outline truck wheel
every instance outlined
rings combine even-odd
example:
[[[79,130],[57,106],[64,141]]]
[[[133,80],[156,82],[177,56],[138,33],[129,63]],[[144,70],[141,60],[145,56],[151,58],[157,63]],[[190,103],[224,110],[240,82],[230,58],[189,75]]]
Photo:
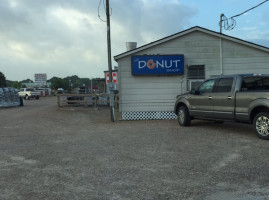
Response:
[[[269,137],[269,113],[267,112],[260,112],[262,113],[258,113],[255,117],[253,121],[253,126],[256,133],[258,137],[262,139],[267,139],[268,141]]]
[[[37,101],[39,98],[39,96],[36,96]]]
[[[26,94],[25,99],[28,100],[29,98],[28,94],[27,96]]]
[[[178,115],[178,121],[181,126],[190,126],[191,120],[191,118],[189,114],[188,108],[186,106],[183,106],[179,107],[177,115]]]

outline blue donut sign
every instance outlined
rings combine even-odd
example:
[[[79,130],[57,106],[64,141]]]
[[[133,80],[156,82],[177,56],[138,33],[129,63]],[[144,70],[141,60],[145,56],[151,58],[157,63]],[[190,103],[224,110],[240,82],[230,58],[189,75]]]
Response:
[[[184,55],[144,55],[138,56],[140,55],[136,56],[132,56],[132,74],[135,75],[180,75],[184,73]]]

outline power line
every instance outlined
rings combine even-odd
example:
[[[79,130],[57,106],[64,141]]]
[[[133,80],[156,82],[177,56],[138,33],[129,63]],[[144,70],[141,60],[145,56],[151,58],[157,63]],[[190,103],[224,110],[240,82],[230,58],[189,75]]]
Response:
[[[227,18],[223,13],[221,16],[220,26],[222,29],[222,27],[226,30],[232,30],[236,25],[236,21],[232,18]]]
[[[249,11],[254,9],[260,6],[266,2],[269,1],[269,0],[266,0],[256,6],[253,7],[239,14],[232,17],[230,18],[234,18],[242,15],[248,12]]]
[[[98,9],[98,18],[103,22],[107,22],[107,21],[102,19],[100,15],[100,9],[102,3],[103,5],[105,12],[108,12],[106,11],[107,9],[106,10],[105,0],[99,0]],[[110,8],[110,16],[112,16],[112,8]]]
[[[106,22],[106,21],[101,18],[100,13],[100,7],[101,3],[103,3],[104,9],[105,10],[106,10],[104,2],[104,0],[100,0],[99,2],[98,9],[98,16],[101,21]]]
[[[222,33],[222,27],[226,30],[230,30],[234,29],[235,25],[236,27],[236,22],[234,18],[238,17],[248,12],[249,11],[254,9],[260,6],[268,1],[269,1],[269,0],[266,0],[257,5],[239,14],[235,15],[230,18],[228,18],[223,14],[221,14],[219,25],[220,25],[220,33]]]

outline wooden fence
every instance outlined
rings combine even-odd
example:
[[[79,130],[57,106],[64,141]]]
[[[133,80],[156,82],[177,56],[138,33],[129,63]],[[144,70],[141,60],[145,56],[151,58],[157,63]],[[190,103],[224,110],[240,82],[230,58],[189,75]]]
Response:
[[[104,106],[108,106],[110,105],[109,94],[68,94],[64,93],[66,94],[57,94],[57,103],[58,107],[67,106],[67,105],[71,106],[76,105],[82,105],[86,108],[89,106],[93,107]],[[118,94],[115,94],[114,102],[116,103],[114,105],[116,109],[118,106],[119,101]]]

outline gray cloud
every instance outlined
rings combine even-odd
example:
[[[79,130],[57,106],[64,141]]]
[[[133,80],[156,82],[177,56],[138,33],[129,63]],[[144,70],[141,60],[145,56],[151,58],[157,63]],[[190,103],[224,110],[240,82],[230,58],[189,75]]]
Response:
[[[265,9],[266,11],[263,12],[256,16],[258,16],[257,18],[253,17],[254,13],[250,13],[248,19],[247,17],[245,21],[241,21],[240,20],[241,24],[238,23],[236,27],[231,32],[227,31],[226,33],[245,40],[267,47],[269,47],[269,29],[268,31],[269,21],[268,23],[269,14],[267,10]],[[264,6],[269,6],[266,4],[264,4]],[[240,19],[241,18],[237,19],[239,21]]]
[[[98,1],[79,0],[75,1],[71,0],[9,0],[11,1],[0,0],[0,40],[1,44],[0,51],[0,70],[6,75],[7,79],[16,80],[20,80],[33,77],[34,73],[47,73],[49,78],[53,76],[63,77],[75,74],[82,77],[103,77],[103,71],[107,69],[106,23],[101,22],[98,18]],[[112,56],[124,52],[126,41],[136,41],[141,45],[177,32],[189,25],[191,17],[196,14],[197,10],[189,6],[180,4],[175,0],[156,0],[153,4],[152,0],[139,0],[133,1],[111,0],[112,14],[111,18],[112,48]],[[101,5],[100,9],[100,13],[105,19],[104,9]]]
[[[114,0],[115,8],[121,7],[121,9],[114,11],[113,18],[117,22],[122,26],[123,30],[121,30],[123,37],[127,40],[131,38],[137,39],[140,43],[148,43],[179,31],[185,27],[190,24],[191,17],[198,13],[196,9],[189,6],[180,4],[178,1],[170,0],[163,1],[159,0],[153,2],[153,1],[138,0],[130,2],[124,1]]]
[[[98,19],[98,8],[99,0],[92,1],[86,0],[45,0],[0,0],[0,70],[6,75],[7,79],[16,80],[20,80],[33,77],[35,73],[47,73],[49,78],[53,76],[64,77],[70,75],[77,75],[81,77],[103,77],[103,71],[107,69],[106,23]],[[125,42],[132,41],[138,42],[138,47],[175,33],[192,26],[191,20],[198,12],[198,6],[194,4],[190,6],[186,4],[182,4],[180,0],[137,0],[133,1],[111,0],[110,3],[112,10],[111,23],[112,45],[112,56],[125,52]],[[227,34],[257,43],[265,46],[269,46],[269,39],[268,22],[269,12],[264,12],[259,24],[256,24],[251,27],[237,28],[233,31]],[[101,16],[105,20],[105,13],[102,4],[99,11]],[[114,61],[112,65],[117,65]]]
[[[260,19],[258,24],[253,24],[257,27],[255,31],[248,33],[251,35],[250,38],[251,41],[260,45],[265,46],[269,48],[269,29],[268,31],[269,24],[268,20],[269,16],[269,13],[266,9],[261,15],[261,19]],[[265,6],[269,6],[267,5],[265,4]]]

